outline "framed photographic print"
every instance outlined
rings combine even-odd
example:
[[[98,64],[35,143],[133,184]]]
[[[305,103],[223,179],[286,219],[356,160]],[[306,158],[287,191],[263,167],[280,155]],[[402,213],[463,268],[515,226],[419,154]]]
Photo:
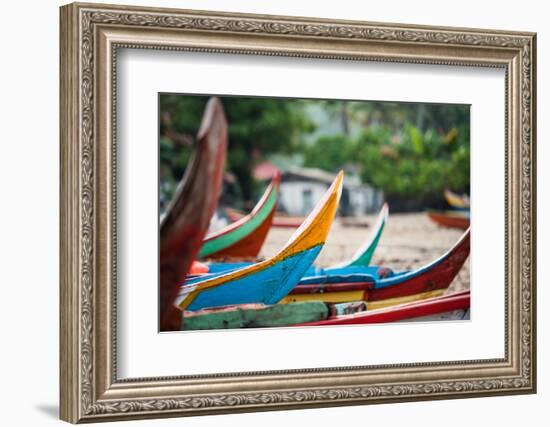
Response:
[[[61,419],[72,422],[144,418],[525,393],[536,391],[535,116],[536,34],[487,30],[449,28],[72,3],[61,8]]]

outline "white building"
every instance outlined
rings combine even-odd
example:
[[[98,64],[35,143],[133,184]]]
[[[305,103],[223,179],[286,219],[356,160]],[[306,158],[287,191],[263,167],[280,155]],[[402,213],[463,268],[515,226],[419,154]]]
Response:
[[[280,209],[292,216],[303,216],[309,214],[315,205],[322,197],[334,179],[336,175],[319,169],[292,167],[282,173],[281,182],[281,198],[279,204]],[[347,174],[344,178],[343,189],[339,213],[348,216],[358,216],[377,211],[383,203],[383,193],[367,185],[361,183],[360,176]]]

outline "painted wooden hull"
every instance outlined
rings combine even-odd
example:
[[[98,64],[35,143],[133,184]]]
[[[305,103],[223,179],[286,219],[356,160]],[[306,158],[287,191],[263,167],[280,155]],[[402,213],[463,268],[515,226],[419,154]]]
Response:
[[[453,209],[466,210],[470,210],[470,200],[468,196],[464,195],[459,195],[447,189],[444,190],[444,195],[448,203]]]
[[[261,303],[269,305],[277,303],[289,293],[312,264],[324,244],[335,215],[341,194],[343,178],[341,171],[323,198],[281,251],[273,257],[264,261],[228,272],[216,273],[191,277],[187,279],[180,289],[177,304],[180,309],[194,311],[206,308],[238,304]]]
[[[196,311],[184,311],[182,319],[182,330],[202,330],[256,328],[295,326],[315,326],[339,324],[352,324],[379,323],[403,321],[426,321],[461,320],[469,318],[469,290],[458,293],[429,298],[419,303],[403,303],[396,307],[389,309],[382,307],[373,308],[364,301],[341,304],[327,304],[319,301],[309,302],[303,302],[281,305],[247,304],[207,309]]]
[[[204,310],[192,312],[184,312],[182,326],[182,330],[202,330],[248,328],[275,327],[289,326],[298,323],[317,321],[327,319],[329,315],[329,307],[325,304],[321,302],[307,302],[287,305],[274,305],[268,306],[255,304],[247,305],[234,306],[226,308]]]
[[[346,269],[351,267],[368,266],[376,249],[387,221],[389,212],[388,205],[385,203],[377,217],[373,231],[350,259],[332,267],[327,269],[318,268],[313,266],[306,272],[305,276],[312,276],[324,274],[330,274],[331,269]],[[208,272],[213,273],[218,273],[244,267],[254,263],[251,261],[241,261],[241,262],[207,263]],[[202,272],[197,269],[197,273]]]
[[[436,316],[445,313],[468,310],[470,306],[470,292],[468,291],[448,295],[419,302],[411,303],[388,308],[357,313],[349,315],[337,316],[324,320],[299,324],[293,326],[326,326],[349,325],[358,325],[378,323],[385,323],[417,319],[423,318],[428,321],[431,316]]]
[[[280,305],[246,304],[192,311],[184,311],[181,330],[241,329],[246,328],[281,327],[294,325],[309,322],[314,322],[336,317],[360,313],[367,311],[367,304],[363,301],[339,304],[327,304],[317,301]]]
[[[368,290],[356,290],[327,292],[319,294],[298,294],[292,293],[281,300],[278,304],[288,304],[300,302],[320,301],[333,304],[356,302],[364,302],[367,306],[369,310],[384,308],[427,299],[441,296],[445,293],[446,289],[440,289],[418,293],[406,296],[383,299],[380,300],[368,301]]]
[[[216,98],[211,98],[206,106],[197,140],[197,149],[190,162],[172,200],[169,204],[160,224],[160,331],[178,330],[181,322],[181,314],[173,305],[179,291],[179,285],[185,278],[193,261],[197,256],[209,226],[210,219],[214,212],[221,188],[227,143],[227,123],[221,102]]]
[[[199,254],[199,258],[222,259],[257,257],[266,238],[272,222],[276,210],[279,194],[280,176],[278,173],[273,179],[261,198],[250,214],[243,217],[221,230],[210,234],[205,238]]]
[[[375,267],[364,267],[365,274],[351,274],[345,275],[329,274],[302,278],[300,282],[282,302],[308,301],[317,300],[328,302],[338,302],[362,300],[367,301],[378,301],[409,297],[413,300],[414,296],[441,289],[446,289],[458,273],[469,255],[470,247],[470,230],[464,233],[456,244],[445,254],[428,265],[413,271],[397,273]],[[357,267],[354,271],[361,271]]]
[[[457,212],[443,212],[431,211],[427,213],[432,221],[441,226],[451,228],[456,228],[465,230],[469,228],[470,224],[470,220],[469,215],[463,215]]]

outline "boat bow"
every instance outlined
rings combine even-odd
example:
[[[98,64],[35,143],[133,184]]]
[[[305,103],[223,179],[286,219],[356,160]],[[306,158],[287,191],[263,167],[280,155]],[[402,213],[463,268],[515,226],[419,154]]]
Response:
[[[212,259],[227,258],[250,258],[257,257],[266,238],[271,225],[276,209],[279,196],[280,186],[280,173],[276,173],[271,182],[258,202],[251,213],[222,229],[209,234],[205,238],[199,254],[199,258],[208,258]]]
[[[179,329],[180,313],[173,310],[173,303],[178,294],[179,284],[184,279],[199,251],[203,239],[206,233],[220,193],[227,145],[227,123],[221,102],[218,98],[211,98],[206,106],[198,136],[197,148],[190,161],[165,214],[160,220],[160,327],[162,331]]]
[[[197,310],[202,308],[236,304],[256,303],[275,304],[290,292],[314,261],[325,242],[336,212],[341,195],[344,172],[340,172],[322,199],[316,206],[309,216],[295,232],[281,251],[273,257],[261,262],[227,272],[193,278],[181,287],[177,305],[182,310]]]

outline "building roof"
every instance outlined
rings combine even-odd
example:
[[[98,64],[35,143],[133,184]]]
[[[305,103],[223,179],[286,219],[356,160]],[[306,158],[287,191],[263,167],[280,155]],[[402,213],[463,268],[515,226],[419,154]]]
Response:
[[[335,174],[320,169],[314,168],[307,168],[291,166],[283,173],[283,177],[291,178],[289,177],[301,178],[307,180],[322,182],[326,183],[331,184],[335,177]]]
[[[269,161],[264,161],[259,164],[253,169],[253,177],[258,180],[270,180],[279,170],[274,164]]]

